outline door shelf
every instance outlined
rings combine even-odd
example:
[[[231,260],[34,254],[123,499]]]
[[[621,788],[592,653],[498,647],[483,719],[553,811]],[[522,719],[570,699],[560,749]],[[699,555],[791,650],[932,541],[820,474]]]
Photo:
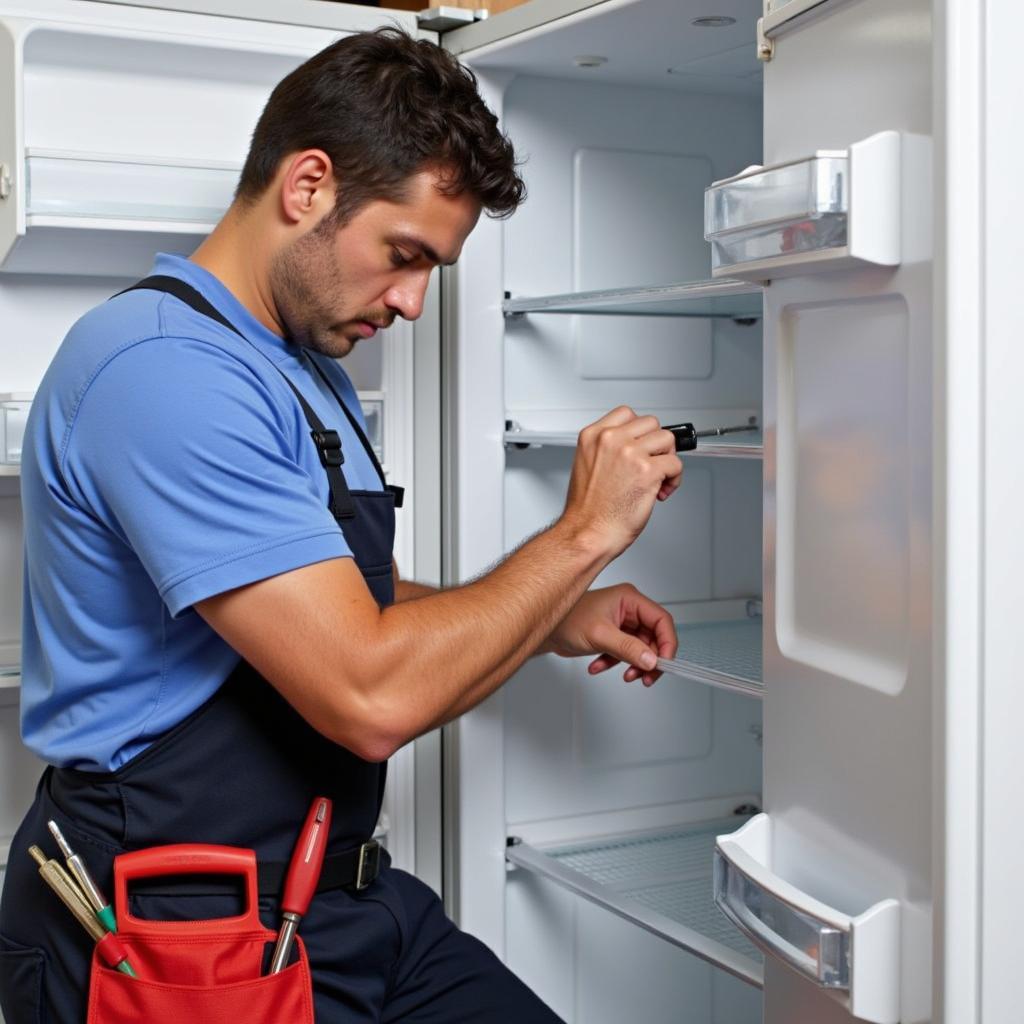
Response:
[[[702,457],[746,459],[763,459],[763,438],[760,430],[736,435],[726,435],[700,442],[695,450],[683,453],[683,458]],[[520,448],[557,447],[576,448],[578,434],[570,431],[541,431],[512,429],[505,432],[503,438],[505,445]]]
[[[560,294],[536,297],[507,298],[501,306],[506,317],[524,314],[567,314],[715,318],[752,322],[761,318],[762,312],[762,287],[748,282],[723,279],[715,281],[698,281],[650,287],[621,288]]]
[[[505,855],[510,863],[539,875],[756,986],[763,984],[762,959],[758,949],[737,931],[714,904],[712,878],[716,834],[734,830],[747,819],[734,817],[651,833],[633,834],[576,844],[542,849],[511,839]]]
[[[772,818],[760,812],[739,829],[716,838],[713,870],[715,903],[744,936],[843,1003],[854,1017],[877,1024],[895,1024],[902,1019],[900,992],[900,901],[892,898],[881,899],[854,916],[820,901],[773,871]]]
[[[745,619],[684,624],[677,624],[679,650],[676,659],[659,659],[658,666],[663,672],[714,687],[739,693],[760,699],[763,695],[762,666],[762,618],[758,616]]]

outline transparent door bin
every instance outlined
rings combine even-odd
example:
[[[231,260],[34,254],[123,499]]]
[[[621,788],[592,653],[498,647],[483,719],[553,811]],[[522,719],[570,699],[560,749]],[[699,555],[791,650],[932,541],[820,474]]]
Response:
[[[41,149],[28,149],[26,155],[27,213],[29,218],[77,218],[210,226],[217,222],[231,203],[240,168],[227,164],[191,164],[185,161],[163,160],[151,158],[92,155]]]
[[[862,262],[895,266],[900,260],[899,203],[900,160],[899,133],[887,130],[841,151],[822,151],[804,159],[768,167],[752,168],[735,177],[714,183],[705,193],[705,237],[712,245],[712,275],[761,280],[846,266]]]
[[[20,465],[25,428],[33,396],[33,393],[0,393],[0,464],[11,466]]]
[[[900,903],[886,898],[853,917],[822,903],[784,880],[771,871],[771,822],[768,814],[760,813],[736,832],[717,837],[714,864],[714,899],[719,908],[753,943],[832,995],[856,1017],[877,1024],[898,1024],[900,1017]]]

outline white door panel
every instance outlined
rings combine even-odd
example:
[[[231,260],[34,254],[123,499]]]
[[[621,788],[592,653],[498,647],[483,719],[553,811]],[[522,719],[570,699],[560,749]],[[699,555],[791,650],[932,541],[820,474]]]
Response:
[[[900,225],[904,243],[900,267],[808,273],[771,282],[765,296],[765,805],[773,821],[771,863],[779,878],[850,915],[889,897],[901,901],[902,948],[898,998],[903,1022],[927,1020],[930,978],[932,638],[932,362],[930,216],[930,175],[919,173],[931,120],[930,4],[924,0],[849,0],[831,4],[775,39],[774,58],[765,69],[765,163],[777,163],[848,146],[879,131],[898,131],[903,148]],[[850,1020],[841,1000],[772,961],[766,967],[765,1024]]]

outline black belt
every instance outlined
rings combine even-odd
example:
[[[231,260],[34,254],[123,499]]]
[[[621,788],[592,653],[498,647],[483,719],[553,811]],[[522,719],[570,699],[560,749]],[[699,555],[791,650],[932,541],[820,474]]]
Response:
[[[391,862],[389,856],[376,840],[370,840],[362,845],[325,857],[316,892],[321,892],[343,888],[358,891],[365,889],[378,877],[382,868]],[[187,882],[167,884],[151,880],[141,881],[131,886],[132,893],[150,896],[205,895],[219,895],[236,891],[223,880],[189,878]],[[260,896],[279,897],[282,893],[289,864],[285,862],[257,862],[258,891]]]
[[[358,891],[366,888],[379,876],[386,854],[376,840],[370,840],[362,845],[325,858],[316,891],[320,892],[342,888],[349,888]],[[258,887],[260,895],[276,896],[281,895],[289,864],[283,862],[263,862],[257,864]]]

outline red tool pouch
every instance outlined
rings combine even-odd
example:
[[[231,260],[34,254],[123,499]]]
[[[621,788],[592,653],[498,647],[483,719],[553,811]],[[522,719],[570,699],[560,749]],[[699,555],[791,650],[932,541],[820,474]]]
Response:
[[[118,936],[138,977],[133,978],[108,966],[99,947],[93,954],[87,1024],[313,1024],[312,984],[306,952],[300,937],[295,939],[299,959],[275,975],[262,975],[266,946],[277,937],[259,921],[255,855],[253,851],[229,847],[185,844],[148,849],[117,856],[114,868]],[[129,913],[128,882],[137,879],[190,874],[242,875],[246,882],[246,912],[237,917],[185,922],[142,920]]]

